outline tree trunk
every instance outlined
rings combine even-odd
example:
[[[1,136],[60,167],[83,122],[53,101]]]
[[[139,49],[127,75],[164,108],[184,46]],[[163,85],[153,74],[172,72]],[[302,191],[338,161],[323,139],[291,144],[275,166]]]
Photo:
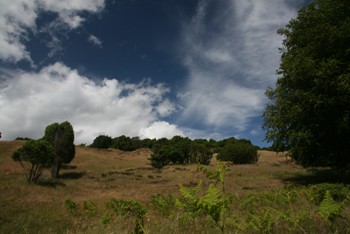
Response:
[[[61,167],[61,163],[57,160],[55,160],[51,167],[51,174],[53,179],[54,179],[58,178],[59,174],[59,171]]]

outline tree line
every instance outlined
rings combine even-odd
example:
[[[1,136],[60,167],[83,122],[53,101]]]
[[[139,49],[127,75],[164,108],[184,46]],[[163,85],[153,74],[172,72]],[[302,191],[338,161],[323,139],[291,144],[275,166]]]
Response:
[[[102,149],[113,148],[125,151],[132,151],[141,148],[148,148],[152,150],[152,153],[149,159],[152,166],[159,169],[169,164],[199,164],[208,165],[210,162],[213,154],[217,154],[217,159],[223,161],[230,161],[237,164],[254,163],[258,161],[257,151],[258,147],[253,145],[249,140],[243,139],[236,139],[233,137],[218,141],[212,139],[208,140],[204,139],[197,139],[193,140],[187,137],[175,136],[170,139],[165,138],[155,139],[141,139],[138,137],[130,137],[123,135],[115,138],[105,135],[100,135],[94,139],[94,140],[90,147]]]
[[[199,139],[192,140],[188,137],[176,136],[170,139],[165,138],[155,139],[141,139],[138,137],[129,137],[124,135],[114,138],[104,135],[97,136],[89,147],[101,149],[113,148],[125,151],[131,151],[142,148],[148,148],[153,151],[149,159],[152,167],[159,169],[169,164],[201,164],[206,165],[210,164],[213,154],[217,153],[217,159],[223,161],[230,161],[237,164],[255,163],[258,159],[257,154],[258,147],[254,146],[249,140],[243,139],[236,139],[233,137],[218,141],[213,140]],[[21,140],[26,140],[23,146],[13,153],[12,159],[20,163],[26,173],[27,181],[30,183],[38,181],[44,169],[49,169],[51,173],[52,178],[55,179],[59,177],[59,172],[64,164],[70,163],[73,159],[75,155],[74,132],[72,125],[68,121],[61,123],[54,123],[47,126],[43,137],[37,140],[26,138],[15,138]]]

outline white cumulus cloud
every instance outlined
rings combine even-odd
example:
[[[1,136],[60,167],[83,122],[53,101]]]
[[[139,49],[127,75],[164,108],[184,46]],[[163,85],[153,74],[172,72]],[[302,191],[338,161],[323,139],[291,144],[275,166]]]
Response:
[[[139,135],[142,138],[159,139],[163,137],[167,138],[171,138],[176,135],[180,136],[184,136],[184,135],[183,131],[179,129],[176,125],[163,121],[158,121],[154,122],[149,126],[141,129]]]
[[[0,88],[0,130],[3,134],[4,139],[12,139],[19,136],[37,138],[42,136],[47,125],[56,122],[62,122],[68,120],[73,126],[75,131],[76,143],[91,143],[96,136],[103,134],[114,136],[125,135],[147,137],[169,137],[183,133],[176,126],[160,120],[160,117],[172,113],[174,106],[164,97],[170,90],[161,84],[152,85],[149,79],[137,84],[123,83],[115,79],[104,79],[101,83],[97,83],[86,77],[79,74],[76,70],[72,69],[61,63],[56,63],[42,69],[38,72],[20,72],[15,76],[3,82]]]
[[[81,13],[86,12],[95,13],[100,11],[104,6],[104,0],[62,0],[58,1],[54,0],[16,0],[14,1],[0,1],[0,60],[13,62],[17,62],[23,59],[25,59],[31,62],[30,54],[27,50],[24,42],[27,40],[28,30],[36,33],[37,29],[36,20],[41,12],[52,12],[57,14],[58,16],[54,25],[66,25],[70,30],[78,27],[85,21]],[[50,28],[54,31],[54,26]]]

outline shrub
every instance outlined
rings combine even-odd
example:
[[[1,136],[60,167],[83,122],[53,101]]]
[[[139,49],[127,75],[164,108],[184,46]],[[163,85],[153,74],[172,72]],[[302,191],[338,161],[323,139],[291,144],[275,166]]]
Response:
[[[133,151],[141,147],[141,140],[137,137],[130,138],[130,137],[123,135],[113,139],[112,147],[120,150],[127,151]]]
[[[197,163],[205,165],[209,165],[212,157],[212,151],[206,145],[202,143],[198,143],[194,142],[195,143],[192,143],[190,152],[189,159],[188,158],[189,163]]]
[[[102,149],[106,149],[112,146],[113,142],[113,139],[109,136],[103,135],[99,135],[99,136],[95,138],[93,142],[90,146],[96,148]]]
[[[238,141],[228,141],[224,146],[220,152],[217,157],[218,160],[223,161],[228,161],[232,162],[236,164],[245,164],[256,163],[258,159],[257,151],[255,147],[248,141],[242,141],[236,140]]]
[[[19,149],[13,153],[12,158],[15,161],[19,162],[26,171],[26,176],[29,183],[37,181],[41,174],[44,168],[48,166],[52,163],[54,156],[54,150],[50,143],[44,140],[29,140]]]
[[[169,147],[165,146],[166,147],[162,147],[158,152],[152,154],[150,158],[149,159],[151,162],[151,166],[155,168],[160,169],[164,167],[165,165],[169,164],[170,160],[169,159],[169,152],[171,155],[171,150]],[[176,153],[172,153],[173,158]]]

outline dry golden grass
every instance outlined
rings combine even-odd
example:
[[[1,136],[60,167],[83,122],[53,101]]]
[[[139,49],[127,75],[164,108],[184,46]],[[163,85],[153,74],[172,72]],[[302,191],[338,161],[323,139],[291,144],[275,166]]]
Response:
[[[148,149],[140,149],[133,152],[125,152],[113,149],[101,150],[77,146],[75,158],[68,167],[60,172],[61,176],[55,188],[42,186],[27,185],[23,171],[20,165],[11,159],[11,153],[24,143],[20,141],[13,141],[9,142],[0,142],[0,177],[3,181],[0,193],[0,199],[13,199],[14,194],[23,194],[27,196],[16,196],[18,200],[41,203],[50,202],[62,202],[66,199],[85,200],[92,200],[97,201],[109,198],[134,199],[142,201],[148,201],[150,196],[160,193],[167,194],[177,194],[179,184],[189,185],[197,183],[203,177],[203,173],[197,171],[197,165],[171,165],[159,170],[153,169],[149,164],[149,158],[152,152]],[[252,165],[230,165],[226,178],[227,191],[236,194],[275,190],[284,186],[284,182],[280,177],[295,173],[304,173],[305,170],[295,165],[282,154],[266,151],[260,151],[259,163]],[[210,167],[215,167],[217,159],[213,158]],[[49,178],[48,171],[43,176]],[[9,182],[4,184],[4,180]]]
[[[20,165],[11,159],[12,153],[22,145],[24,141],[11,141],[7,142],[0,142],[0,233],[7,232],[17,222],[27,222],[38,226],[38,232],[49,231],[40,225],[51,225],[55,222],[69,221],[70,218],[64,206],[65,200],[70,199],[79,203],[90,200],[102,205],[107,199],[113,198],[118,199],[137,200],[147,204],[151,195],[162,194],[178,194],[179,185],[195,185],[204,177],[203,173],[199,172],[196,165],[171,165],[159,170],[153,169],[149,164],[149,158],[152,152],[148,149],[140,149],[133,152],[125,152],[113,149],[101,150],[80,146],[76,146],[76,156],[69,166],[60,172],[61,177],[56,183],[49,186],[31,185],[27,184],[24,173]],[[272,191],[282,188],[285,184],[285,179],[297,175],[305,175],[309,172],[295,164],[283,154],[266,151],[259,151],[260,157],[258,163],[254,165],[230,165],[225,182],[227,192],[240,196],[246,194]],[[210,167],[215,168],[217,161],[213,157]],[[42,176],[49,181],[50,176],[47,170]],[[39,221],[28,220],[28,216],[36,217]],[[37,231],[31,229],[31,234]],[[1,225],[6,228],[1,230]]]

